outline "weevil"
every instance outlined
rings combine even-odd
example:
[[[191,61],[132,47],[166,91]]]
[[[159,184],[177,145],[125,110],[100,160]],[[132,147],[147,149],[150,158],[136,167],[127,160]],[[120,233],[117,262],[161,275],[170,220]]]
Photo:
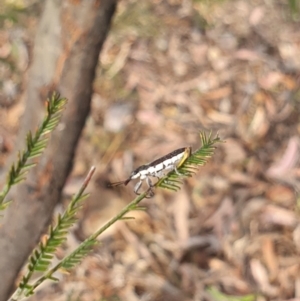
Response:
[[[149,197],[155,196],[152,189],[153,185],[150,177],[155,177],[159,179],[166,175],[170,172],[174,170],[177,174],[182,175],[178,172],[178,168],[191,156],[192,151],[192,147],[184,147],[175,150],[170,153],[147,164],[142,165],[134,170],[126,180],[121,181],[109,184],[109,187],[118,186],[124,184],[125,186],[132,180],[140,178],[138,183],[134,186],[134,190],[135,194],[140,195],[139,190],[141,187],[144,180],[145,180],[150,189],[149,192]]]

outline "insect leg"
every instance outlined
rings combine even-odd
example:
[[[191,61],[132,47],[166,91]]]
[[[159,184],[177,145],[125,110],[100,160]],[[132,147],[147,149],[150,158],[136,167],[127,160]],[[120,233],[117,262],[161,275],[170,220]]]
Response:
[[[141,180],[135,185],[134,190],[135,194],[140,195],[140,193],[138,193],[139,189],[140,189],[142,184],[142,180]]]
[[[150,188],[154,187],[153,186],[151,179],[148,177],[147,176],[146,181],[147,183]]]
[[[154,185],[152,183],[151,179],[148,177],[146,177],[146,181],[149,187],[149,193],[146,197],[146,198],[150,198],[154,196],[154,190],[153,192],[152,187],[154,187]]]

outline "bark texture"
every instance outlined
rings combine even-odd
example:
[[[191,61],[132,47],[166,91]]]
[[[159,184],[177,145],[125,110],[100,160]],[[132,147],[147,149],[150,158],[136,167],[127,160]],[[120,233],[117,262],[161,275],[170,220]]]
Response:
[[[117,0],[88,1],[54,0],[48,0],[45,5],[35,41],[34,55],[25,95],[26,107],[20,130],[19,141],[23,141],[27,132],[36,128],[43,116],[45,98],[51,90],[57,90],[63,96],[68,98],[68,104],[63,116],[62,122],[53,134],[46,152],[42,157],[38,166],[30,172],[26,181],[18,186],[14,194],[14,201],[6,213],[0,228],[0,301],[4,301],[8,299],[13,290],[18,273],[49,223],[56,203],[60,199],[62,188],[71,169],[77,143],[89,112],[93,81],[100,51],[107,34],[116,5]]]

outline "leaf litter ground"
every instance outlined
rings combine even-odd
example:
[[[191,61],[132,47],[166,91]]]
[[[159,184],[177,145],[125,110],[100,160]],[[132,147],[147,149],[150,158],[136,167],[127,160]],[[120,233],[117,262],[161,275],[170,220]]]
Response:
[[[132,214],[136,220],[118,222],[102,238],[103,244],[75,270],[56,284],[45,285],[33,300],[113,300],[300,300],[300,237],[299,206],[300,170],[299,166],[300,98],[299,82],[300,68],[300,49],[299,22],[293,21],[288,6],[278,1],[167,1],[121,1],[114,23],[101,55],[101,66],[96,79],[92,113],[80,143],[72,178],[64,191],[68,194],[76,189],[89,166],[97,162],[97,174],[91,197],[82,213],[80,226],[69,238],[67,245],[58,255],[66,254],[85,237],[114,215],[133,197],[132,186],[113,190],[105,188],[107,182],[126,178],[134,168],[180,147],[191,145],[194,149],[199,146],[198,130],[217,131],[226,142],[219,145],[212,159],[176,193],[158,189],[154,198],[143,201],[146,210]],[[1,161],[3,165],[12,145],[10,136],[15,130],[14,119],[20,110],[15,109],[20,104],[14,104],[0,119],[10,118],[0,126],[3,139]]]

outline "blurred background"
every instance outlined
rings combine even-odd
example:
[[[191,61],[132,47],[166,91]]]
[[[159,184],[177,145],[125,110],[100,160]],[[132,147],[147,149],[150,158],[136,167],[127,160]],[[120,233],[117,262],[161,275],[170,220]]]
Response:
[[[100,237],[102,244],[70,274],[62,276],[59,283],[46,283],[31,300],[167,300],[262,300],[300,300],[300,227],[299,210],[300,168],[299,161],[300,139],[300,1],[264,0],[217,0],[211,1],[197,0],[121,0],[110,31],[101,54],[94,86],[92,110],[77,150],[73,170],[64,191],[64,198],[56,210],[60,212],[78,188],[91,165],[96,165],[97,170],[90,188],[91,196],[81,213],[80,224],[71,234],[64,248],[59,251],[58,258],[66,254],[134,198],[133,184],[108,190],[107,183],[125,179],[137,167],[164,155],[178,148],[191,145],[195,149],[200,146],[199,131],[218,133],[227,143],[218,144],[213,157],[194,177],[186,181],[178,193],[157,189],[154,198],[142,201],[145,211],[132,213],[134,220],[118,222]],[[22,92],[26,83],[36,29],[44,1],[1,1],[0,13],[0,169],[3,169],[16,141],[20,118],[26,105],[22,99]]]

